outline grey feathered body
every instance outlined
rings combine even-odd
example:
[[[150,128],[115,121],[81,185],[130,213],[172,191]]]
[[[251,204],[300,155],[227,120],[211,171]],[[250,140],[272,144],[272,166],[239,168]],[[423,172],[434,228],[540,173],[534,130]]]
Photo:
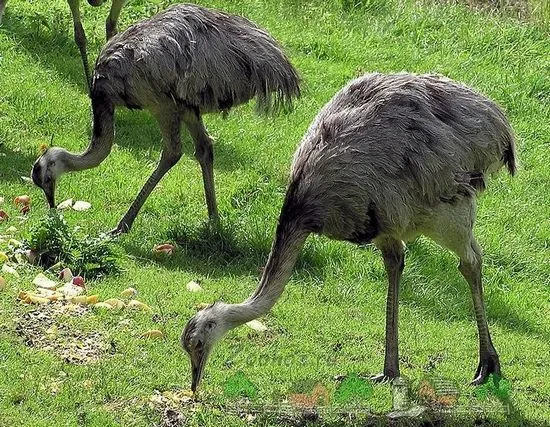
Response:
[[[400,74],[391,75],[371,74],[352,81],[335,95],[317,115],[298,148],[291,169],[290,181],[267,263],[255,292],[241,304],[216,303],[197,313],[188,323],[182,335],[182,343],[192,360],[192,391],[196,390],[201,378],[205,362],[214,344],[229,330],[269,312],[283,292],[307,237],[312,233],[324,234],[335,239],[363,243],[373,242],[381,253],[388,280],[384,368],[382,373],[373,377],[374,382],[400,378],[398,340],[398,311],[400,283],[405,264],[404,242],[422,234],[456,254],[460,261],[457,268],[470,286],[479,338],[479,361],[472,384],[477,385],[486,382],[490,375],[502,377],[498,353],[490,337],[483,297],[482,274],[482,251],[473,234],[477,192],[484,189],[486,176],[506,165],[512,175],[515,171],[515,143],[508,121],[494,102],[464,86],[439,76]]]
[[[115,105],[123,105],[133,108],[154,108],[171,102],[195,109],[200,113],[226,111],[255,97],[259,111],[266,111],[290,102],[290,98],[299,94],[298,75],[277,43],[269,34],[244,18],[190,4],[179,4],[172,7],[148,19],[134,25],[112,39],[105,47],[97,60],[93,81],[92,98],[106,93]]]
[[[352,81],[334,96],[319,113],[304,137],[295,155],[290,176],[291,182],[281,217],[281,222],[304,222],[301,226],[336,239],[365,243],[380,235],[390,235],[404,241],[421,234],[425,225],[433,226],[431,213],[442,204],[452,205],[484,188],[486,176],[506,164],[511,174],[515,172],[515,151],[512,131],[504,115],[494,102],[464,86],[439,76],[400,74],[391,75],[369,74]]]

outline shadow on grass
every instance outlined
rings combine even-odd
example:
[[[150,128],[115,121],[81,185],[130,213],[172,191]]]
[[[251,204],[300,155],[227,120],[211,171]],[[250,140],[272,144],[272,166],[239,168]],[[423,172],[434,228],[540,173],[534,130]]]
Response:
[[[438,251],[428,251],[422,243],[416,242],[408,245],[407,259],[415,258],[415,269],[408,271],[406,265],[404,272],[408,286],[404,286],[400,298],[401,304],[409,304],[422,310],[425,315],[440,320],[448,321],[452,319],[463,321],[471,321],[474,325],[474,318],[471,292],[469,286],[458,270],[458,259],[444,257],[444,250]],[[550,335],[506,303],[495,293],[490,295],[486,292],[484,296],[489,323],[497,323],[499,327],[530,336],[538,336],[550,341]],[[425,280],[426,277],[443,284],[448,288],[446,293],[439,298],[431,293],[420,292],[414,285],[415,282]],[[444,274],[445,270],[451,272],[451,278]]]
[[[31,167],[38,156],[33,156],[23,152],[9,149],[3,145],[0,140],[0,181],[21,182],[21,176],[26,176],[30,177]]]
[[[130,111],[123,107],[117,107],[116,124],[116,132],[115,143],[130,150],[137,150],[136,158],[143,158],[143,151],[148,151],[152,149],[161,150],[163,145],[158,124],[148,111]],[[231,171],[236,169],[243,164],[250,164],[249,160],[243,157],[242,153],[237,150],[233,144],[225,144],[221,139],[214,142],[214,170],[220,170]],[[184,155],[194,159],[194,144],[185,125],[182,125],[181,132],[182,147]],[[227,120],[231,120],[231,112],[230,115]],[[199,167],[198,161],[196,166]]]
[[[261,271],[267,260],[270,251],[271,239],[263,239],[253,232],[227,222],[217,229],[204,225],[200,226],[192,225],[179,226],[169,231],[169,238],[177,243],[182,250],[167,258],[158,258],[152,253],[130,243],[124,244],[126,251],[136,257],[158,263],[167,269],[192,271],[197,274],[219,278],[235,275],[246,275],[261,276]],[[475,329],[470,288],[457,269],[457,261],[453,258],[445,257],[438,251],[427,251],[421,243],[415,243],[409,246],[408,258],[415,258],[415,268],[404,272],[407,277],[400,300],[401,304],[409,304],[422,311],[424,316],[443,321],[453,320],[471,322]],[[500,327],[532,337],[537,336],[550,341],[550,335],[493,294],[489,301],[488,318],[491,323],[497,323]],[[314,246],[306,243],[295,268],[294,275],[299,277],[307,271],[307,277],[324,277],[325,256]],[[425,278],[446,284],[447,292],[440,296],[422,292],[412,284]],[[451,271],[451,283],[444,271]],[[381,285],[388,286],[385,277]]]
[[[177,251],[170,257],[157,256],[153,253],[131,243],[123,243],[123,246],[128,253],[140,259],[160,264],[167,269],[190,271],[200,275],[206,275],[216,278],[221,278],[233,275],[247,275],[260,276],[269,254],[272,240],[263,240],[229,222],[219,227],[214,228],[207,224],[199,226],[179,226],[167,232],[169,239],[177,243],[181,251]],[[295,267],[296,273],[304,269],[314,275],[320,275],[324,265],[323,257],[316,252],[314,248],[309,248],[313,250],[303,250]]]
[[[52,21],[37,13],[26,16],[21,16],[8,13],[2,22],[3,30],[12,35],[17,42],[18,49],[24,50],[31,56],[37,58],[41,67],[51,70],[77,86],[81,92],[86,93],[87,89],[80,55],[72,34],[72,22],[69,8],[67,4],[65,13],[55,9]],[[97,56],[96,47],[88,45],[89,58],[92,51]],[[95,63],[91,59],[90,64]]]

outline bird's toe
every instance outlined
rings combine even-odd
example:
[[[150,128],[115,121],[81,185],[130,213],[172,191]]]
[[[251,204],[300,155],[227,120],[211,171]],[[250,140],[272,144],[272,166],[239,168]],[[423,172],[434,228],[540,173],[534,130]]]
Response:
[[[392,382],[395,378],[396,377],[385,375],[387,374],[382,373],[374,375],[370,377],[370,379],[373,383],[383,384]]]
[[[495,354],[489,354],[482,357],[479,363],[475,373],[474,378],[471,383],[471,385],[476,386],[482,384],[486,382],[490,374],[494,374],[500,377],[501,373],[500,365],[498,356],[495,352]]]

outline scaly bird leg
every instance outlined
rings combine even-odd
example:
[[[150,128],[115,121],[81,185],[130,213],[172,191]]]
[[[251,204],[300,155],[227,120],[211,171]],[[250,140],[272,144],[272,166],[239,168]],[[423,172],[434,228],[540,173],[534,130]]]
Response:
[[[71,11],[74,27],[74,33],[75,41],[79,49],[82,60],[85,75],[88,89],[88,93],[91,94],[91,80],[88,61],[87,54],[87,48],[86,50],[87,41],[84,29],[83,28],[80,15],[80,0],[67,0]]]
[[[385,267],[388,278],[388,288],[386,314],[386,330],[384,372],[371,378],[374,382],[381,382],[395,379],[400,376],[398,353],[398,306],[399,286],[404,265],[404,247],[401,241],[394,239],[388,239],[374,243],[382,252]]]
[[[116,229],[112,230],[110,234],[116,234],[125,233],[129,231],[139,211],[152,191],[165,174],[178,162],[182,154],[180,136],[180,130],[181,122],[179,113],[172,111],[165,111],[155,115],[159,123],[163,139],[164,146],[159,163],[156,168],[143,187],[129,209],[120,221]]]
[[[212,142],[205,128],[200,116],[197,111],[197,114],[185,116],[184,121],[190,133],[195,144],[195,157],[200,164],[202,172],[206,202],[209,217],[211,222],[216,224],[219,218],[216,199],[214,182],[213,161],[213,151]]]
[[[500,376],[501,374],[499,359],[497,352],[492,342],[488,327],[483,299],[482,276],[482,260],[481,249],[473,237],[472,237],[469,250],[460,259],[459,270],[470,285],[479,336],[479,362],[472,385],[478,385],[484,383],[490,374],[494,373]]]

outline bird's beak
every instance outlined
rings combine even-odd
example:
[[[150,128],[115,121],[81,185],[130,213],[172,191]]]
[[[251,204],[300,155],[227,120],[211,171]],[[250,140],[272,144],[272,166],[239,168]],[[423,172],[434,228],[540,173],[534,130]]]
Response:
[[[38,172],[37,168],[35,163],[31,172],[31,178],[35,184],[43,190],[50,208],[55,208],[55,191],[56,183],[54,179],[50,179],[46,181],[40,178],[39,170]]]
[[[50,208],[52,209],[56,207],[55,202],[55,181],[52,180],[47,183],[44,183],[40,186],[43,190]]]
[[[199,385],[202,378],[203,373],[207,358],[208,358],[208,353],[204,351],[199,351],[201,352],[197,352],[196,357],[191,357],[192,371],[192,382],[191,389],[193,393],[195,393]]]

